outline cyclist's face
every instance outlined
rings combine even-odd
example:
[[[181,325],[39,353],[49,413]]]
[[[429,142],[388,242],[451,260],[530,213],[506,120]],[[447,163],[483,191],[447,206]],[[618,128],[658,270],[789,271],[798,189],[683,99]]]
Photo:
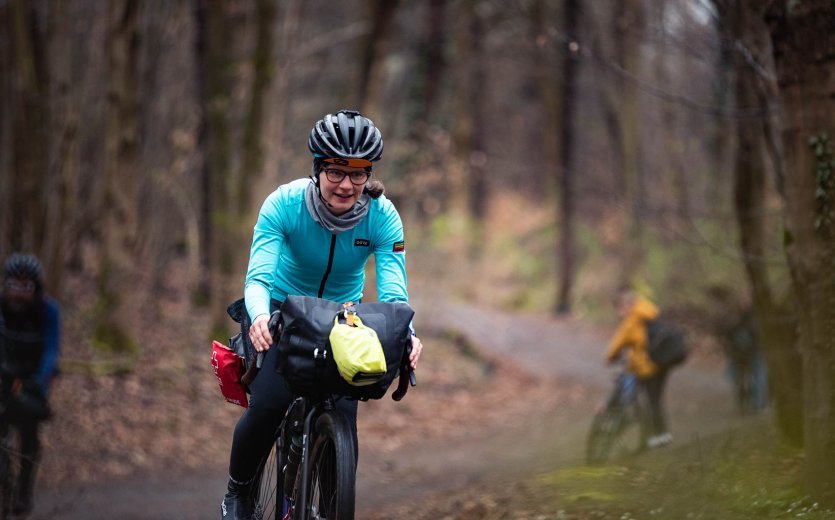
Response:
[[[361,173],[366,175],[366,170],[359,168],[354,168],[346,166],[339,166],[328,164],[327,169],[331,171],[331,175],[327,175],[324,170],[320,170],[319,175],[319,181],[321,194],[329,209],[334,215],[341,215],[352,209],[362,193],[366,183],[359,185],[352,184],[351,174]],[[341,172],[346,174],[342,180],[337,182],[330,181],[328,177],[334,177],[339,175],[334,175],[335,171]]]
[[[629,292],[622,292],[617,295],[616,302],[618,313],[621,318],[622,318],[628,315],[634,302],[634,295]]]
[[[35,284],[32,280],[16,278],[7,278],[4,282],[3,288],[6,300],[10,307],[17,310],[26,307],[34,301],[36,288]]]

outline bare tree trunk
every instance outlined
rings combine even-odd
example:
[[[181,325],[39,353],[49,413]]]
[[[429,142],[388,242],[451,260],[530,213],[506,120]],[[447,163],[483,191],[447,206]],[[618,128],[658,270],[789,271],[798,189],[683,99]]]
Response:
[[[188,261],[187,278],[179,280],[192,293],[200,273],[198,258],[200,248],[196,207],[198,202],[195,139],[196,126],[193,116],[197,111],[197,100],[194,51],[180,43],[193,40],[196,33],[192,5],[164,0],[145,0],[140,14],[142,49],[140,57],[142,117],[140,147],[140,162],[145,173],[139,196],[143,214],[144,230],[140,245],[143,270],[151,279],[144,289],[151,302],[168,287],[171,262],[178,256],[185,255]],[[148,312],[161,312],[159,305],[149,305]]]
[[[555,63],[556,58],[552,52],[555,48],[566,51],[562,41],[552,46],[552,39],[548,33],[548,22],[554,15],[548,8],[550,4],[542,0],[536,0],[530,13],[531,25],[534,35],[535,47],[533,59],[533,75],[543,113],[543,124],[538,136],[541,140],[541,148],[544,154],[543,187],[547,187],[548,200],[558,208],[557,198],[560,158],[560,145],[561,105],[560,90],[556,86],[566,79],[558,77],[558,69]]]
[[[11,102],[13,97],[14,87],[13,76],[13,63],[10,50],[11,18],[9,2],[0,5],[0,49],[0,70],[9,72],[0,75],[0,173],[0,227],[0,257],[5,258],[11,251],[12,246],[11,231],[11,214],[9,210],[9,198],[11,194],[11,175],[4,173],[11,171],[12,165],[11,159],[13,147],[11,142],[13,133],[11,122],[11,114],[15,104]]]
[[[252,84],[248,111],[246,116],[243,140],[243,166],[236,184],[237,196],[237,211],[239,217],[247,217],[251,208],[252,188],[255,180],[261,176],[264,159],[262,143],[262,134],[264,126],[265,108],[265,97],[275,74],[274,46],[277,5],[273,0],[259,0],[256,7],[257,15],[257,40],[252,60],[254,76]]]
[[[44,24],[39,21],[33,5],[22,0],[13,0],[5,8],[10,50],[9,61],[11,76],[9,99],[2,102],[11,122],[9,148],[11,159],[9,166],[10,180],[3,205],[4,219],[8,224],[4,240],[6,248],[40,254],[46,230],[46,225],[43,188],[46,178],[49,143],[47,126],[49,110],[49,82],[46,59],[46,36],[39,31]]]
[[[267,125],[267,134],[271,140],[271,145],[267,147],[263,167],[269,178],[274,178],[275,172],[280,171],[279,166],[284,155],[284,137],[287,129],[291,87],[297,66],[298,50],[298,33],[306,2],[302,0],[292,0],[281,3],[281,10],[278,16],[281,21],[281,25],[276,39],[279,41],[276,61],[282,73],[276,73],[276,78],[271,89],[268,106],[272,107],[270,111],[272,116]]]
[[[645,190],[644,181],[640,98],[637,86],[633,81],[627,79],[623,83],[623,93],[620,121],[621,134],[623,138],[623,152],[627,190],[627,203],[630,213],[629,235],[626,258],[626,273],[634,274],[644,262],[646,246],[644,233],[645,225]],[[644,31],[644,8],[642,0],[628,0],[625,4],[625,9],[618,22],[621,28],[620,38],[622,53],[620,61],[623,70],[632,75],[639,77],[643,67],[641,48],[641,41]]]
[[[421,42],[418,49],[417,77],[414,83],[414,89],[411,96],[414,100],[414,109],[410,118],[409,137],[417,148],[427,141],[427,135],[431,120],[442,82],[446,63],[444,55],[446,6],[448,0],[430,0],[426,9],[426,15]]]
[[[430,0],[425,7],[421,31],[414,58],[416,62],[410,82],[411,86],[405,105],[406,140],[402,140],[406,145],[405,152],[398,154],[396,170],[400,171],[405,168],[423,172],[442,170],[441,160],[432,145],[430,131],[446,73],[446,60],[444,54],[447,31],[446,18],[447,0]],[[405,190],[412,194],[399,203],[400,211],[413,212],[417,215],[415,223],[424,223],[447,208],[449,203],[448,192],[444,185],[446,180],[441,174],[413,176],[405,179]]]
[[[200,295],[210,307],[212,315],[212,335],[224,329],[225,321],[224,311],[231,298],[228,284],[236,266],[234,255],[235,247],[244,247],[235,243],[235,212],[232,208],[238,200],[233,197],[235,181],[231,164],[232,150],[232,139],[230,123],[232,79],[231,74],[232,55],[228,40],[232,25],[225,11],[227,5],[221,0],[201,0],[198,43],[202,48],[200,81],[203,94],[203,133],[204,167],[203,190],[204,198],[203,223],[204,267],[207,275]]]
[[[369,113],[377,113],[376,107],[378,102],[378,91],[374,89],[380,85],[378,72],[382,47],[384,47],[389,35],[393,18],[398,6],[398,0],[368,0],[371,12],[371,29],[363,40],[360,57],[361,63],[356,101],[360,110]]]
[[[769,123],[767,118],[736,118],[737,146],[734,169],[734,197],[736,217],[740,232],[740,246],[753,297],[754,307],[768,365],[771,392],[774,402],[778,425],[784,437],[795,444],[802,444],[802,428],[803,418],[800,358],[796,349],[795,320],[791,310],[793,306],[782,304],[774,294],[765,260],[767,253],[767,188],[769,184],[766,175],[769,170],[766,160],[765,126]],[[767,28],[761,19],[761,8],[752,8],[742,0],[719,5],[728,35],[735,48],[741,45],[745,51],[730,55],[735,71],[736,109],[748,113],[755,111],[768,114],[771,104],[764,83],[770,80],[758,72],[766,69],[769,40]]]
[[[107,153],[103,144],[107,131],[108,67],[107,36],[109,29],[109,12],[111,7],[109,2],[81,2],[73,1],[67,3],[72,26],[83,26],[84,31],[73,31],[71,47],[73,58],[68,64],[83,63],[83,67],[71,67],[73,74],[73,84],[70,93],[72,106],[78,117],[78,164],[70,189],[69,213],[71,217],[65,224],[67,229],[63,239],[67,245],[64,252],[68,268],[77,272],[87,268],[91,271],[97,269],[102,242],[106,202],[105,197],[108,188],[104,173],[108,170],[105,162]],[[94,254],[84,254],[85,250]]]
[[[483,251],[484,227],[487,214],[489,190],[487,185],[486,168],[487,159],[484,142],[484,112],[485,106],[484,96],[487,82],[484,52],[484,22],[478,11],[479,0],[470,0],[467,4],[469,45],[466,95],[469,127],[467,151],[468,155],[468,207],[473,231],[470,252],[471,258],[479,258]]]
[[[47,59],[51,71],[49,121],[50,133],[48,153],[47,179],[42,190],[46,207],[45,215],[46,227],[40,252],[41,259],[45,267],[49,287],[53,293],[61,293],[65,258],[74,255],[67,250],[73,245],[65,238],[70,227],[71,217],[70,212],[79,172],[79,147],[78,143],[79,119],[77,110],[72,103],[73,84],[71,63],[74,57],[74,47],[72,43],[73,20],[68,0],[55,0],[49,20],[50,26]]]
[[[629,220],[625,249],[623,271],[626,276],[633,276],[642,264],[646,246],[644,236],[644,196],[642,157],[642,147],[639,92],[637,86],[630,76],[640,76],[642,65],[642,56],[640,50],[644,27],[644,11],[643,0],[626,0],[618,4],[613,22],[616,48],[615,61],[621,72],[619,80],[613,83],[620,89],[611,103],[615,106],[619,106],[618,117],[618,133],[621,139],[622,172],[625,186],[624,202],[627,208]]]
[[[127,315],[126,288],[132,287],[133,259],[136,249],[139,226],[137,204],[139,171],[137,167],[138,125],[138,35],[137,22],[138,0],[115,0],[109,4],[109,25],[107,38],[108,68],[107,117],[105,143],[105,178],[106,188],[102,232],[102,252],[100,260],[99,287],[94,342],[102,348],[118,351],[131,351],[134,342],[128,335],[120,318]]]
[[[199,306],[207,306],[211,300],[212,272],[213,265],[212,258],[213,241],[211,218],[212,214],[210,165],[209,158],[209,101],[212,90],[209,86],[209,67],[210,61],[208,44],[209,20],[209,0],[196,0],[194,7],[196,34],[195,38],[196,76],[196,85],[199,91],[200,119],[197,135],[197,151],[201,161],[199,187],[200,198],[199,211],[200,276],[195,293],[192,299]]]
[[[239,55],[240,45],[230,46],[230,39],[243,41],[247,33],[243,28],[246,20],[235,7],[221,0],[200,0],[196,10],[198,28],[197,49],[199,63],[198,83],[201,90],[201,105],[204,119],[200,136],[200,147],[205,153],[203,180],[203,217],[206,221],[201,234],[203,246],[208,248],[204,256],[204,267],[210,275],[202,284],[202,301],[209,303],[213,317],[213,335],[228,329],[227,305],[242,292],[239,283],[247,246],[241,221],[249,213],[253,186],[262,169],[264,156],[261,144],[264,116],[264,99],[273,77],[275,27],[277,11],[273,1],[263,0],[256,5],[257,30],[255,35],[251,77],[243,76],[250,94],[242,98],[233,94],[239,91],[240,79],[232,74],[242,60]],[[243,121],[243,132],[239,134],[232,122],[240,117]]]
[[[577,129],[574,124],[574,107],[577,102],[576,93],[576,80],[578,72],[577,52],[580,48],[573,39],[565,45],[563,52],[562,75],[563,80],[561,102],[560,133],[560,170],[558,195],[559,199],[559,236],[557,256],[559,260],[559,283],[555,309],[556,313],[569,313],[571,306],[571,292],[574,276],[575,243],[574,238],[574,154],[574,137]],[[566,0],[564,4],[564,32],[570,37],[575,33],[580,15],[580,6],[578,0]]]
[[[835,272],[831,262],[835,255],[835,157],[832,142],[835,131],[835,41],[835,4],[830,0],[806,0],[795,3],[774,0],[768,3],[767,18],[772,38],[784,118],[782,135],[785,155],[786,248],[794,287],[799,297],[800,339],[799,344],[803,365],[805,456],[803,460],[803,479],[807,491],[825,507],[835,507],[835,399]]]
[[[717,30],[720,40],[720,47],[713,82],[713,104],[723,110],[717,115],[709,137],[709,143],[712,154],[711,160],[710,179],[706,184],[705,200],[709,203],[711,213],[721,212],[723,179],[730,164],[736,131],[736,124],[731,112],[735,98],[731,82],[735,72],[734,60],[737,56],[734,52],[736,38],[731,20],[728,18],[730,9],[736,9],[737,0],[719,0],[715,2],[720,14],[717,21]]]
[[[668,173],[659,180],[665,184],[665,201],[672,201],[674,208],[669,208],[668,203],[658,208],[663,214],[677,217],[677,219],[670,218],[668,226],[672,229],[680,228],[680,222],[691,222],[691,209],[689,187],[692,183],[692,173],[685,165],[684,153],[686,149],[685,140],[691,137],[683,135],[682,128],[686,126],[678,106],[667,103],[659,103],[657,108],[661,115],[662,126],[665,130],[661,146],[668,151],[669,157],[663,166]],[[655,83],[661,85],[668,85],[672,84],[679,65],[676,61],[681,58],[666,52],[657,52],[654,57]],[[674,9],[678,7],[673,0],[665,0],[654,7],[652,24],[656,27],[663,27],[671,7]],[[657,45],[663,48],[669,44],[667,37],[661,34],[662,39]],[[652,214],[657,215],[656,207]]]

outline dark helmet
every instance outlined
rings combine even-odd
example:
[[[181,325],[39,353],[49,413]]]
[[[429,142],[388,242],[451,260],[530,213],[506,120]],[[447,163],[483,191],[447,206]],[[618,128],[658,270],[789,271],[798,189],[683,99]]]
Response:
[[[372,121],[355,111],[342,110],[334,114],[328,114],[315,124],[309,137],[308,146],[315,158],[329,158],[362,159],[370,161],[377,161],[381,157],[383,149],[383,142],[381,134]]]
[[[42,285],[43,270],[40,261],[32,254],[14,253],[6,259],[4,268],[5,278],[14,278],[32,280],[39,289]]]

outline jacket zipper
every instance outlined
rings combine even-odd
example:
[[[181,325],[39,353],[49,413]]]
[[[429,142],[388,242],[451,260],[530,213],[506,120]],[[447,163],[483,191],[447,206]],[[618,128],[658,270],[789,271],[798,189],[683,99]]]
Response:
[[[322,298],[324,293],[325,285],[332,267],[333,263],[336,241],[336,234],[332,234],[330,248],[328,263],[323,277],[319,288],[318,297]]]

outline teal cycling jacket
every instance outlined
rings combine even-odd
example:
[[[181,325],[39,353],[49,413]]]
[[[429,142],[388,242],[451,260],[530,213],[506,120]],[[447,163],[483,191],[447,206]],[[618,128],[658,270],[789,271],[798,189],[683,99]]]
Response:
[[[267,197],[260,211],[254,231],[244,293],[247,310],[252,320],[260,315],[269,313],[269,298],[284,301],[288,295],[314,296],[339,302],[361,301],[365,279],[364,267],[370,255],[375,255],[378,301],[408,301],[403,224],[393,204],[383,196],[371,201],[368,214],[353,229],[334,235],[317,223],[309,213],[305,201],[305,191],[310,179],[300,179],[281,186]]]

